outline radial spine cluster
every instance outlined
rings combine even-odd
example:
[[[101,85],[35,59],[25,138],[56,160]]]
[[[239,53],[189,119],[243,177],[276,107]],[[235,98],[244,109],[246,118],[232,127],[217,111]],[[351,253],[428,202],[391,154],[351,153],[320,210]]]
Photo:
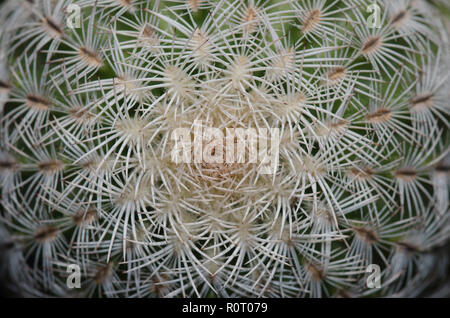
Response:
[[[436,8],[423,0],[247,0],[5,0],[0,8],[0,239],[1,271],[7,273],[10,289],[27,296],[126,297],[311,297],[416,296],[446,278],[448,269],[449,209],[449,38]],[[248,162],[249,148],[237,162],[174,162],[175,130],[181,128],[203,131],[206,127],[278,130],[278,154],[273,173],[261,173],[261,163]],[[72,287],[71,264],[80,270],[80,286]],[[213,156],[219,149],[202,140],[203,150]],[[368,275],[379,274],[375,281]]]

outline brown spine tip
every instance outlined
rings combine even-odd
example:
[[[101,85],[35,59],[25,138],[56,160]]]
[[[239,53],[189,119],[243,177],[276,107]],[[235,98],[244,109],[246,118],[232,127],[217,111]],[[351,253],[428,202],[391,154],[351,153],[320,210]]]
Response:
[[[188,7],[194,12],[197,13],[200,8],[200,6],[203,1],[204,0],[187,0]]]
[[[92,170],[96,168],[97,166],[97,162],[95,160],[92,160],[84,162],[81,164],[82,169],[88,170]]]
[[[347,121],[345,120],[338,120],[340,121],[330,123],[329,125],[330,129],[335,130],[339,130],[346,127],[347,123]]]
[[[414,181],[417,177],[417,172],[415,169],[409,168],[400,168],[402,169],[398,169],[395,173],[396,178],[400,179],[406,182],[410,182]]]
[[[397,246],[401,249],[408,252],[409,253],[413,253],[418,252],[420,251],[419,247],[416,246],[410,243],[406,242],[397,242]]]
[[[35,231],[34,238],[37,242],[42,243],[51,241],[56,238],[59,232],[57,228],[50,226],[45,225],[39,228]]]
[[[367,120],[372,123],[380,123],[388,121],[392,116],[392,112],[389,109],[385,108],[381,108],[373,112],[368,114],[367,116]]]
[[[372,244],[378,241],[378,237],[376,233],[371,229],[366,228],[362,227],[353,228],[354,231],[361,239],[370,244]]]
[[[379,36],[374,36],[376,37],[371,37],[363,44],[362,51],[366,55],[371,53],[375,51],[381,46],[382,42],[382,38]]]
[[[371,168],[367,167],[359,168],[354,167],[350,169],[350,174],[356,178],[361,179],[369,179],[373,177],[374,173],[374,172]]]
[[[245,25],[243,27],[246,32],[250,32],[254,31],[255,28],[258,23],[258,14],[256,8],[249,6],[244,12],[241,22],[241,23]]]
[[[210,53],[209,39],[208,38],[198,27],[194,32],[192,36],[191,40],[189,43],[190,48],[192,49],[197,56],[203,58],[207,57]]]
[[[127,7],[131,6],[133,1],[134,0],[117,0],[122,6]]]
[[[306,33],[311,31],[319,24],[321,17],[321,11],[318,9],[312,9],[308,14],[303,23],[302,30],[302,31]]]
[[[104,266],[100,266],[97,270],[92,279],[96,284],[101,285],[112,273],[112,269],[111,264],[108,264]]]
[[[48,160],[50,161],[45,161],[38,163],[38,169],[43,173],[49,174],[52,173],[56,172],[62,169],[63,168],[63,164],[61,161],[57,160]]]
[[[334,84],[338,82],[343,79],[346,73],[346,71],[345,67],[339,66],[334,68],[327,74],[328,83],[329,82],[330,82]]]
[[[4,170],[8,171],[9,170],[13,170],[17,169],[18,165],[16,161],[8,159],[4,160],[0,160],[0,171]]]
[[[391,25],[393,25],[395,27],[400,27],[406,19],[408,15],[408,12],[405,10],[401,10],[401,11],[394,15],[391,20]]]
[[[150,282],[152,292],[157,295],[161,297],[163,297],[167,291],[167,285],[164,283],[170,278],[164,275],[160,275],[161,278],[153,277]]]
[[[73,220],[76,225],[81,226],[79,225],[84,225],[92,223],[96,218],[97,217],[97,213],[95,209],[89,209],[87,210],[80,210],[73,216]]]
[[[98,53],[89,49],[85,47],[81,47],[79,50],[79,53],[84,62],[90,66],[97,67],[99,67],[103,65],[101,58],[100,58]]]
[[[285,239],[284,242],[287,246],[291,247],[295,247],[295,242],[291,239],[293,238],[287,238],[289,239]]]
[[[326,277],[326,275],[323,270],[320,266],[316,264],[308,263],[306,267],[307,270],[312,274],[313,278],[317,280],[318,281],[323,281]]]
[[[156,32],[153,27],[152,27],[148,24],[146,24],[142,30],[142,36],[146,38],[150,38],[154,37]]]
[[[431,94],[422,94],[424,95],[420,95],[413,97],[410,101],[411,105],[414,110],[422,110],[427,109],[432,107],[433,103],[433,95]]]
[[[437,171],[435,172],[447,174],[450,172],[450,166],[441,164],[437,166],[436,166],[435,170]]]
[[[156,31],[151,25],[147,24],[146,23],[142,29],[141,33],[138,37],[138,41],[143,45],[151,47],[158,45],[159,41],[157,32]]]
[[[10,84],[5,81],[0,80],[0,93],[2,92],[9,93],[7,92],[11,91],[12,87]]]
[[[74,119],[78,121],[88,121],[94,117],[94,115],[87,110],[81,107],[72,107],[69,111],[69,115]]]
[[[49,35],[54,38],[58,38],[62,37],[63,33],[63,28],[56,23],[52,18],[48,17],[47,17],[42,20],[44,27]]]
[[[26,103],[30,108],[35,109],[41,111],[45,111],[49,109],[50,107],[50,102],[45,98],[41,96],[31,94],[27,96],[26,97]]]

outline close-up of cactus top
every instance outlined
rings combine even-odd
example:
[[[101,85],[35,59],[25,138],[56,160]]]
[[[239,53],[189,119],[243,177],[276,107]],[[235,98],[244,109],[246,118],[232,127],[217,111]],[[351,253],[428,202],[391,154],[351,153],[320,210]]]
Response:
[[[0,5],[0,282],[11,295],[30,297],[296,297],[420,297],[431,294],[448,296],[450,256],[449,184],[450,178],[449,117],[450,113],[449,6],[444,1],[402,0],[4,0]]]

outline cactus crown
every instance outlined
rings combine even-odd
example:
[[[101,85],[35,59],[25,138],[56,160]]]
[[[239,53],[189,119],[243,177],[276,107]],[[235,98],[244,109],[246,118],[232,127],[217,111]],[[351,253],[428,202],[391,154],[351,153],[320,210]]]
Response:
[[[250,296],[290,297],[415,295],[446,274],[447,254],[436,252],[449,238],[448,197],[449,164],[448,125],[448,37],[435,9],[425,1],[248,0],[127,0],[6,0],[0,12],[0,117],[1,244],[12,285],[31,295],[56,295],[162,297]],[[271,132],[265,140],[274,160],[270,169],[262,174],[262,161],[251,161],[250,134],[243,147],[237,133],[246,130]],[[173,134],[179,127],[188,131],[186,143],[202,146],[185,152],[190,159],[200,150],[201,160],[175,162],[174,150],[180,140]],[[66,284],[68,263],[81,268],[81,288],[69,289]],[[380,286],[368,288],[366,271],[369,265],[380,267]],[[227,143],[237,147],[221,149]]]

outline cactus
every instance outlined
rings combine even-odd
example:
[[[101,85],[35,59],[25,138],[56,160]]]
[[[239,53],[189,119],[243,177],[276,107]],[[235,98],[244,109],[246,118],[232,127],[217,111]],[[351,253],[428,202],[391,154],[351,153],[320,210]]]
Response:
[[[11,291],[28,296],[122,297],[351,297],[417,296],[434,289],[448,277],[449,204],[449,47],[445,22],[435,4],[420,0],[303,0],[27,0],[5,0],[0,10],[0,176],[1,196],[0,235],[1,265]],[[262,154],[262,143],[252,148],[250,133],[245,138],[220,132],[231,131],[275,132],[266,139],[268,152],[275,160],[269,170],[262,173],[263,160],[251,161],[250,156]],[[174,160],[178,146],[195,145],[183,158],[191,158],[199,151],[202,160]],[[189,132],[182,144],[174,132],[181,128]],[[69,268],[79,268],[79,286]],[[227,139],[233,147],[221,149]],[[206,128],[214,126],[215,139]]]

